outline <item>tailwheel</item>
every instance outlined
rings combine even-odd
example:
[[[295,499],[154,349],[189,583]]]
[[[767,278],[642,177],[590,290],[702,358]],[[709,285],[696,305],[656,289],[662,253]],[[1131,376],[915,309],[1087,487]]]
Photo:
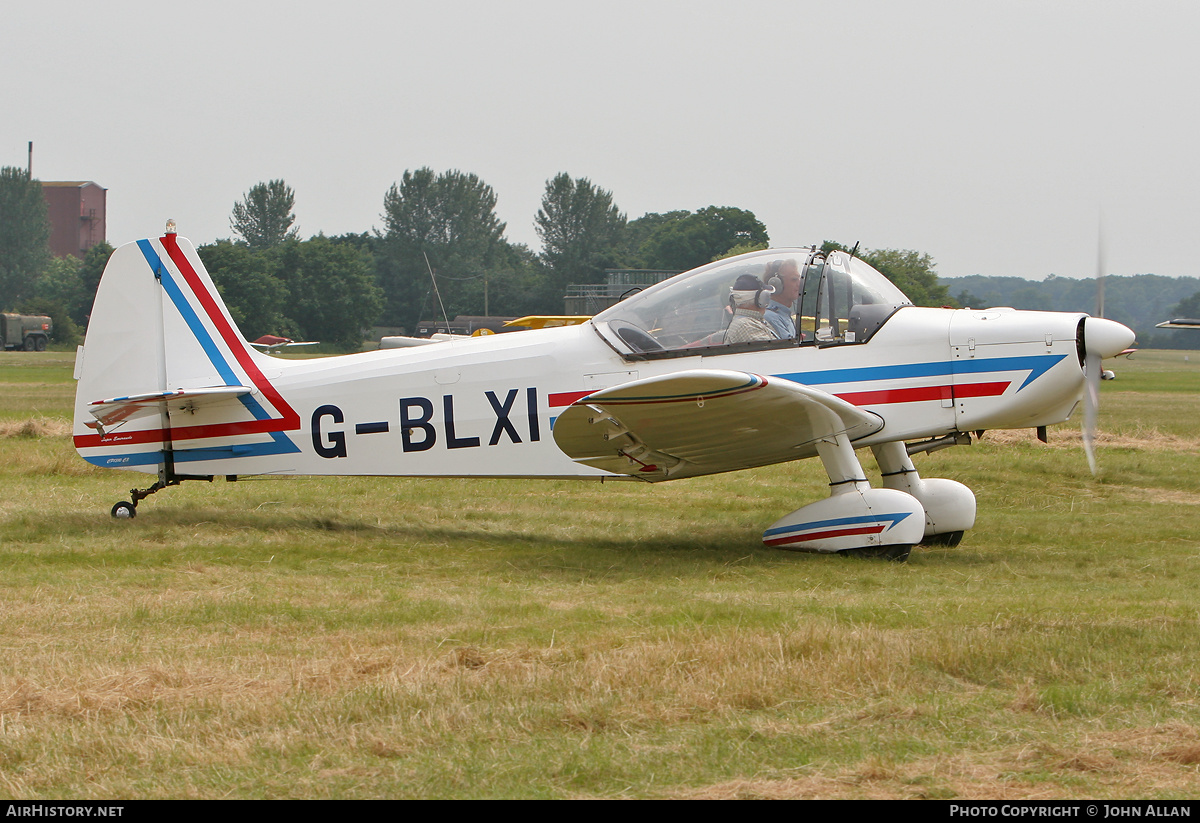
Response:
[[[135,517],[137,505],[144,499],[165,488],[177,485],[186,480],[204,480],[212,483],[213,475],[178,475],[169,470],[162,472],[159,480],[149,487],[144,489],[130,489],[131,501],[121,501],[115,504],[110,511],[111,516],[118,519],[131,519]]]
[[[876,546],[847,549],[838,552],[839,556],[858,558],[880,558],[897,562],[907,561],[913,545],[904,544],[902,545]]]
[[[136,515],[136,504],[125,501],[120,501],[113,506],[110,512],[112,517],[118,519],[133,519]]]

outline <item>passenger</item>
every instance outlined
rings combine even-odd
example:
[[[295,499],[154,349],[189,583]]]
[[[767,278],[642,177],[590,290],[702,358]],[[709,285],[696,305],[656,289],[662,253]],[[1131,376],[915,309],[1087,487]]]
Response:
[[[746,274],[740,276],[730,290],[730,304],[733,311],[733,317],[725,333],[724,343],[731,344],[760,341],[768,341],[776,339],[775,331],[764,321],[764,313],[774,291],[752,275]]]
[[[775,289],[771,301],[766,310],[764,318],[779,339],[796,339],[796,328],[792,313],[792,308],[800,295],[802,279],[797,263],[794,259],[774,260],[768,266],[765,282]]]

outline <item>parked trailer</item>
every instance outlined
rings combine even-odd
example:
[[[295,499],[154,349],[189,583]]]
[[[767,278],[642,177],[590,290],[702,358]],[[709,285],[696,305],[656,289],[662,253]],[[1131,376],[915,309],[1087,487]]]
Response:
[[[0,316],[0,342],[5,350],[14,349],[29,351],[45,351],[52,328],[52,319],[47,316],[30,316],[17,314],[3,313]]]

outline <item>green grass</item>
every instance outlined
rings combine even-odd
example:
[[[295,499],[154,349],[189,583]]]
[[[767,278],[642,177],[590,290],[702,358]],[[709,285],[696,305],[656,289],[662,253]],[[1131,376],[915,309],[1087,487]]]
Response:
[[[658,485],[341,478],[188,483],[147,499],[135,521],[112,521],[107,508],[146,476],[97,470],[76,457],[62,426],[73,404],[70,354],[0,354],[0,476],[6,488],[0,513],[0,796],[29,798],[184,797],[672,797],[1189,798],[1200,792],[1200,441],[1195,426],[1197,352],[1143,352],[1115,365],[1119,379],[1103,385],[1099,479],[1089,473],[1073,423],[1054,428],[1047,446],[1025,432],[919,458],[921,472],[967,482],[979,500],[979,523],[957,549],[916,549],[906,565],[768,551],[759,533],[782,514],[828,493],[817,461]]]

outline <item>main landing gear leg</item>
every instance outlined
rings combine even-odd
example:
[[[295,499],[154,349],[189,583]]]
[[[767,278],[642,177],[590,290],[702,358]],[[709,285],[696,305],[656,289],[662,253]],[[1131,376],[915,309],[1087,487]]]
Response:
[[[120,501],[113,505],[110,511],[111,517],[119,519],[130,519],[135,518],[139,502],[165,488],[181,484],[184,480],[204,480],[210,482],[214,479],[212,475],[183,475],[175,474],[172,469],[165,467],[160,468],[158,481],[151,486],[144,489],[130,489],[131,501]]]
[[[925,516],[924,536],[920,542],[924,545],[957,546],[965,531],[973,527],[976,513],[976,501],[969,487],[955,481],[939,478],[924,479],[920,477],[903,442],[891,442],[871,447],[880,468],[884,487],[905,492],[918,500],[924,508]]]
[[[844,433],[817,442],[817,450],[830,479],[831,497],[805,506],[776,521],[762,536],[766,545],[784,549],[905,560],[912,546],[920,541],[923,535],[925,515],[920,502],[908,493],[894,489],[874,489],[870,487],[853,448]]]

